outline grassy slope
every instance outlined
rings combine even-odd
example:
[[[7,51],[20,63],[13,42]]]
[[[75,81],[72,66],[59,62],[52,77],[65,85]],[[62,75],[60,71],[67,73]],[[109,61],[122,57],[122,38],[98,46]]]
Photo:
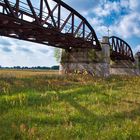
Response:
[[[29,77],[24,71],[17,72],[13,70],[10,74],[7,70],[7,74],[1,71],[0,74],[0,140],[45,140],[49,139],[56,140],[79,140],[84,139],[84,140],[105,139],[109,140],[113,139],[118,140],[124,139],[140,140],[140,77],[112,77],[107,79],[93,78],[95,79],[88,78],[84,78],[73,76],[68,76],[68,77],[53,75],[55,76],[49,76],[45,73],[41,74],[41,72],[36,75],[35,72],[29,72]]]

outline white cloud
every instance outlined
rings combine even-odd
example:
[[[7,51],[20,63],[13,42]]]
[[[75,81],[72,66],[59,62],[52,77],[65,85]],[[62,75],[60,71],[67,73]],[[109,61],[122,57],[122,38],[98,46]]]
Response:
[[[136,11],[138,12],[140,9],[139,10],[140,5],[140,1],[138,0],[121,0],[120,3],[121,7],[127,8],[128,10],[132,10],[133,12]]]
[[[57,63],[54,57],[54,48],[52,47],[39,44],[32,43],[24,41],[16,40],[17,39],[12,39],[4,37],[1,38],[4,40],[6,41],[4,42],[9,42],[12,44],[8,46],[6,46],[7,50],[4,51],[3,49],[4,45],[1,44],[0,46],[0,50],[1,58],[0,65],[5,66],[18,66],[16,65],[23,66],[39,66],[37,65],[44,66],[49,66],[56,65]],[[8,49],[12,50],[9,53]],[[43,53],[42,51],[43,49]]]
[[[135,36],[140,37],[140,15],[137,13],[131,13],[128,15],[126,15],[121,18],[120,19],[116,24],[111,26],[111,28],[112,32],[116,34],[125,38],[129,38],[133,36]]]
[[[136,8],[139,8],[140,4],[140,1],[138,0],[129,0],[129,5],[130,9],[135,11],[139,9]]]
[[[139,0],[120,0],[120,2],[118,1],[113,2],[107,1],[101,4],[96,7],[95,6],[91,12],[89,9],[87,16],[89,21],[96,31],[96,33],[100,35],[99,36],[103,35],[102,36],[107,34],[107,27],[108,25],[103,21],[104,19],[104,17],[110,17],[110,19],[114,17],[111,16],[112,12],[113,12],[119,16],[114,19],[113,18],[114,22],[111,26],[110,24],[110,28],[112,35],[117,35],[126,38],[130,38],[134,36],[140,37],[140,16],[139,12],[140,2]],[[122,15],[121,14],[122,9],[124,9],[125,7],[126,14]],[[93,14],[96,16],[94,18],[90,18],[90,15]]]
[[[93,8],[92,12],[96,14],[96,16],[101,17],[110,15],[112,11],[113,12],[114,11],[115,12],[119,12],[120,10],[120,3],[118,2],[107,2],[103,5],[101,5],[95,8]]]
[[[120,2],[120,6],[124,8],[128,8],[130,4],[129,5],[129,0],[121,0]]]
[[[91,25],[92,25],[96,32],[96,33],[100,39],[103,35],[104,36],[108,34],[107,31],[108,30],[107,25],[106,27],[103,23],[103,20],[97,17],[96,18],[92,18],[88,17],[87,19]]]

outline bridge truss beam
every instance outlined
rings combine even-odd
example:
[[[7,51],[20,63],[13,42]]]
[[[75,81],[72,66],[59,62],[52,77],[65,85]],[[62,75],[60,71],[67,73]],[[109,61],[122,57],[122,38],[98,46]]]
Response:
[[[109,40],[111,49],[111,59],[114,60],[129,60],[133,62],[135,61],[132,50],[128,43],[121,39],[115,36],[111,36]]]
[[[86,48],[91,48],[99,50],[101,50],[100,44],[98,40],[94,30],[85,18],[80,14],[72,8],[60,0],[39,0],[39,6],[36,8],[31,0],[23,0],[26,2],[23,2],[19,0],[0,0],[0,35],[24,40],[43,44],[49,45],[60,48],[69,49],[74,47],[81,48],[88,47]],[[63,10],[65,10],[67,14],[64,16]],[[52,7],[50,2],[54,2]]]

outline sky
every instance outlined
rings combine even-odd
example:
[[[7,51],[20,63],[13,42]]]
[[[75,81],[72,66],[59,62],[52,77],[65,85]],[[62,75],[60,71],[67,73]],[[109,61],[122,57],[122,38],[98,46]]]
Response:
[[[133,50],[134,54],[135,53],[140,50],[140,0],[62,0],[66,3],[75,9],[80,13],[87,19],[94,29],[99,39],[101,39],[103,36],[108,35],[108,27],[110,31],[110,33],[109,31],[110,36],[114,35],[119,37],[128,42]],[[3,66],[51,66],[59,64],[56,61],[54,57],[54,47],[47,46],[39,44],[8,38],[1,36],[0,37],[0,65]],[[35,6],[37,0],[31,0]],[[51,3],[52,0],[47,0]],[[25,1],[27,0],[23,0],[21,1]]]

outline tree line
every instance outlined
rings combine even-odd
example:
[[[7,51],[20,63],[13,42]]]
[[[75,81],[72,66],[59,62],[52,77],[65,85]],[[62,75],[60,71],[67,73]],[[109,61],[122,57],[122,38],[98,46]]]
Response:
[[[37,66],[33,67],[21,66],[5,67],[0,66],[0,69],[22,69],[20,70],[28,69],[32,69],[45,70],[59,70],[59,66],[45,67],[47,66]]]

